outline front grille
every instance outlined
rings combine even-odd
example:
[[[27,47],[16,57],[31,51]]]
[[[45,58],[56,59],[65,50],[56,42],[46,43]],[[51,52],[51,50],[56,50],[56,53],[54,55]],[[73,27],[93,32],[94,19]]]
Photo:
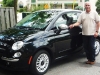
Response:
[[[0,52],[3,52],[7,49],[4,48],[0,48]]]

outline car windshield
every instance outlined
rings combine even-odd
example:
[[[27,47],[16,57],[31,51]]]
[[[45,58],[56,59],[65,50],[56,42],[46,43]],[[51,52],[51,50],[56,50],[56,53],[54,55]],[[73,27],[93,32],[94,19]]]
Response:
[[[36,11],[38,12],[34,12],[24,18],[19,22],[15,25],[18,26],[25,27],[29,27],[37,29],[43,29],[51,22],[53,18],[57,13],[52,11],[53,12],[49,11]]]

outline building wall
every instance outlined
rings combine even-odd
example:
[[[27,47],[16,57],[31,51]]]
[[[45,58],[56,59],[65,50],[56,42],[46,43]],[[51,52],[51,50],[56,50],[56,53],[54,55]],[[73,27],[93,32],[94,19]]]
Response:
[[[92,6],[91,5],[92,9],[93,10],[97,9],[96,8],[95,4],[97,0],[32,0],[31,1],[32,4],[36,4],[37,7],[39,3],[40,4],[43,3],[41,4],[46,3],[44,4],[48,3],[47,4],[53,3],[51,4],[61,4],[62,6],[62,8],[66,8],[66,3],[67,5],[68,8],[73,8],[73,4],[74,2],[77,6],[77,3],[79,7],[80,6],[84,7],[84,5],[85,1],[90,1]]]
[[[41,4],[45,3],[46,5],[46,3],[50,5],[52,3],[53,4],[57,4],[57,5],[61,4],[62,8],[65,8],[65,4],[67,4],[67,8],[74,8],[72,7],[73,3],[77,5],[78,4],[78,0],[37,0],[35,2],[37,7],[39,3],[40,4],[43,3]],[[34,0],[31,1],[33,2]]]
[[[96,6],[95,5],[97,1],[98,0],[90,0],[91,4],[91,6],[92,10],[96,10]]]

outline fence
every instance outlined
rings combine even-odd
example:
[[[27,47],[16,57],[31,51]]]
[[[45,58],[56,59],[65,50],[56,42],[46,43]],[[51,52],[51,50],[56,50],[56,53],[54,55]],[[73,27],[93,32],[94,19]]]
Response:
[[[8,7],[4,8],[0,8],[0,32],[14,26],[16,23],[15,17],[14,8],[12,7]]]

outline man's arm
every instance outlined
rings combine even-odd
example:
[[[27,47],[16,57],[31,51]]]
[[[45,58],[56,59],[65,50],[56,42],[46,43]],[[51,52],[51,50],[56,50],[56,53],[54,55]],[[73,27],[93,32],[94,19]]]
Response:
[[[98,35],[100,24],[99,20],[97,23],[96,21],[97,26],[96,24],[96,30],[94,36],[95,37],[99,36]]]
[[[99,21],[95,23],[97,24],[96,27],[96,32],[98,32],[99,31],[100,23]]]
[[[79,22],[77,22],[75,23],[70,25],[69,28],[74,28],[72,27],[78,26],[82,23]]]
[[[100,18],[97,12],[95,12],[95,16],[96,26],[96,32],[100,31],[99,30],[100,24]]]

